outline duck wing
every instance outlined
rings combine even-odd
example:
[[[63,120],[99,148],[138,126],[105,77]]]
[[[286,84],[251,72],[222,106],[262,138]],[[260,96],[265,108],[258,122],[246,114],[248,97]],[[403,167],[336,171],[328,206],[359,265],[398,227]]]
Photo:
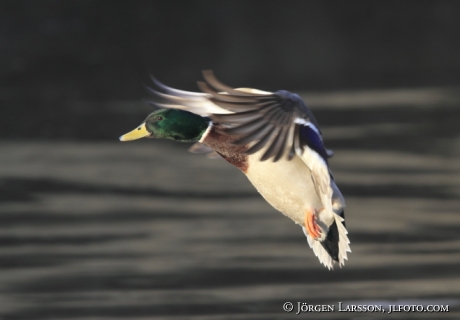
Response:
[[[324,147],[317,121],[311,111],[297,94],[282,90],[272,93],[255,90],[251,91],[243,91],[226,86],[216,79],[211,71],[203,72],[205,81],[197,83],[201,90],[209,95],[208,99],[214,104],[227,111],[226,113],[214,113],[209,115],[214,123],[224,124],[222,131],[226,134],[241,136],[234,143],[240,145],[252,144],[246,153],[252,154],[266,147],[260,161],[271,159],[276,162],[286,153],[289,160],[293,158],[295,154],[303,154],[303,146],[307,145],[312,148],[327,162],[328,152]]]

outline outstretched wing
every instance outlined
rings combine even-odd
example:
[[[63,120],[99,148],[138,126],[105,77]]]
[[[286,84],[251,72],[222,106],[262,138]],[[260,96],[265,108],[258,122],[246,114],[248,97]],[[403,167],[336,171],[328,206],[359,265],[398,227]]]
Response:
[[[261,159],[263,161],[271,158],[277,162],[287,151],[289,161],[296,153],[301,154],[304,143],[311,143],[324,159],[328,157],[327,152],[322,143],[321,135],[315,118],[302,100],[298,95],[283,90],[271,93],[248,92],[234,89],[223,84],[215,78],[211,71],[203,72],[205,82],[197,83],[202,91],[210,95],[208,99],[216,105],[233,113],[216,113],[209,115],[213,122],[227,125],[222,129],[226,134],[241,136],[234,144],[242,145],[251,144],[250,148],[245,153],[252,154],[266,147]]]

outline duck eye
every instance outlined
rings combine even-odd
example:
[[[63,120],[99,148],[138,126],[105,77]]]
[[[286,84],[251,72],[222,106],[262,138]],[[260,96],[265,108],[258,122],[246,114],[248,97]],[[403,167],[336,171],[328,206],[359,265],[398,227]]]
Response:
[[[163,117],[161,116],[157,116],[156,119],[158,121],[163,120]]]

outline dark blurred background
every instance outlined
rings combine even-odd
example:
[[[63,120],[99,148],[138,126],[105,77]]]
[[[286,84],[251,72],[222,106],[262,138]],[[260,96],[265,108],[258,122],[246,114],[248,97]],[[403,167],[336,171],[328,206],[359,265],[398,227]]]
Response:
[[[457,86],[460,82],[460,3],[456,1],[257,1],[51,1],[1,1],[0,6],[0,96],[2,107],[0,134],[6,138],[28,138],[91,139],[112,138],[111,123],[122,119],[112,116],[98,126],[87,126],[84,133],[76,128],[91,120],[91,115],[106,115],[111,110],[106,101],[139,101],[147,95],[142,84],[149,84],[149,74],[153,74],[166,84],[194,91],[202,69],[213,69],[221,80],[233,86],[249,86],[269,90],[323,91],[357,89],[441,86]]]
[[[282,311],[283,302],[318,304],[379,304],[387,308],[391,304],[448,305],[450,313],[400,313],[393,317],[404,318],[460,319],[460,300],[460,122],[460,1],[43,1],[0,1],[0,319],[279,319],[289,315]],[[150,73],[169,86],[195,91],[203,69],[213,69],[220,80],[233,87],[251,87],[271,91],[282,89],[298,92],[312,109],[320,123],[326,145],[336,152],[330,163],[337,182],[347,201],[347,224],[353,252],[343,269],[326,270],[312,253],[300,228],[268,205],[239,171],[221,160],[214,161],[186,152],[189,145],[148,139],[122,144],[117,137],[136,127],[152,109],[145,102]],[[358,313],[300,315],[328,319],[355,318]],[[388,315],[366,313],[365,317],[387,319]]]

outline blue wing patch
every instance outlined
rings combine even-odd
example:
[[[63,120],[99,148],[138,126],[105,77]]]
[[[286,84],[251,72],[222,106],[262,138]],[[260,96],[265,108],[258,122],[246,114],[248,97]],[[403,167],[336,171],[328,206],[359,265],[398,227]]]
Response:
[[[328,156],[325,148],[323,144],[321,136],[318,134],[317,130],[313,129],[312,124],[306,125],[301,125],[299,130],[300,144],[303,146],[307,145],[311,149],[318,153],[322,157],[326,164],[328,164],[327,160]]]

